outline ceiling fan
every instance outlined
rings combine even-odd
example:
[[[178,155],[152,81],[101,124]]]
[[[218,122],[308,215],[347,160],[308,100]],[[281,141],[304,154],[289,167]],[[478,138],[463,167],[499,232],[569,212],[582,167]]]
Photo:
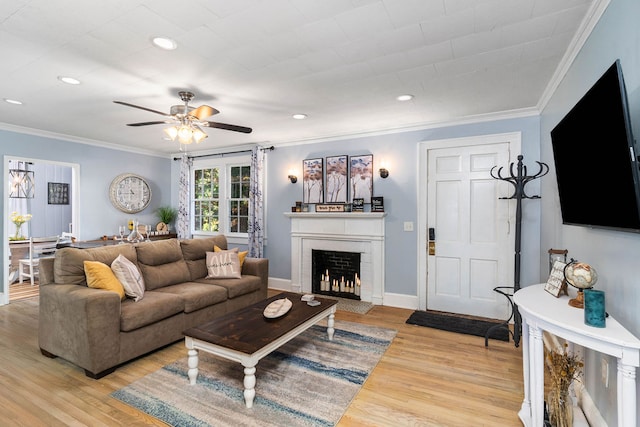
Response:
[[[171,124],[173,126],[163,130],[173,140],[177,139],[184,144],[188,144],[194,141],[198,143],[208,136],[200,127],[208,127],[245,133],[251,133],[252,129],[247,127],[217,122],[207,121],[206,118],[219,113],[216,109],[207,105],[202,105],[196,108],[189,105],[189,102],[195,97],[194,93],[187,91],[180,91],[178,94],[185,105],[172,105],[169,113],[167,113],[121,101],[112,101],[115,103],[155,113],[167,117],[166,120],[132,123],[126,125],[129,126],[141,126],[161,124]]]

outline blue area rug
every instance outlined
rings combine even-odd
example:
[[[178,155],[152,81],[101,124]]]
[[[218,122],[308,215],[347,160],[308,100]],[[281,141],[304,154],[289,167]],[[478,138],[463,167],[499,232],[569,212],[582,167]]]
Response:
[[[396,331],[336,320],[334,341],[328,341],[325,323],[314,326],[260,361],[257,366],[256,395],[252,409],[246,409],[243,396],[243,368],[240,364],[199,351],[199,373],[196,385],[189,385],[186,357],[138,380],[128,386],[114,392],[112,396],[173,426],[335,426],[396,335]]]

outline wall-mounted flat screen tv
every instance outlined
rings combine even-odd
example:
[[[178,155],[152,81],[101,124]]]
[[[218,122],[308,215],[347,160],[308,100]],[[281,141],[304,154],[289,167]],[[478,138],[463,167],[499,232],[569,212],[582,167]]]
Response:
[[[579,101],[551,132],[551,137],[563,224],[640,232],[640,186],[638,164],[631,126],[626,93],[620,61],[618,59]]]

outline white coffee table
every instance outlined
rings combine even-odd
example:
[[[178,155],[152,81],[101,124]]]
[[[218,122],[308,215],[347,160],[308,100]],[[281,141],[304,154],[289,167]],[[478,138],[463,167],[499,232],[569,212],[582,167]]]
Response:
[[[322,303],[315,308],[300,300],[301,294],[284,292],[270,298],[185,331],[185,344],[188,350],[188,377],[191,385],[196,384],[198,373],[198,349],[227,359],[241,363],[244,368],[244,396],[246,407],[251,409],[255,396],[256,374],[256,366],[261,359],[323,319],[327,318],[327,332],[329,340],[333,340],[334,330],[334,320],[337,300],[314,298]],[[264,308],[271,302],[282,298],[289,298],[292,302],[292,309],[280,318],[268,319],[263,316]]]

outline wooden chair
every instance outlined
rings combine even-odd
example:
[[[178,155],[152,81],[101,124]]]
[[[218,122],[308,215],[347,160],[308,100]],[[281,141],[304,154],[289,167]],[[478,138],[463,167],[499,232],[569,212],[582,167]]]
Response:
[[[54,256],[59,238],[58,236],[51,236],[47,237],[33,237],[29,239],[29,258],[24,258],[19,260],[18,270],[19,274],[19,283],[22,284],[25,278],[29,278],[32,286],[34,285],[34,278],[37,273],[40,259],[46,258],[50,258]]]

